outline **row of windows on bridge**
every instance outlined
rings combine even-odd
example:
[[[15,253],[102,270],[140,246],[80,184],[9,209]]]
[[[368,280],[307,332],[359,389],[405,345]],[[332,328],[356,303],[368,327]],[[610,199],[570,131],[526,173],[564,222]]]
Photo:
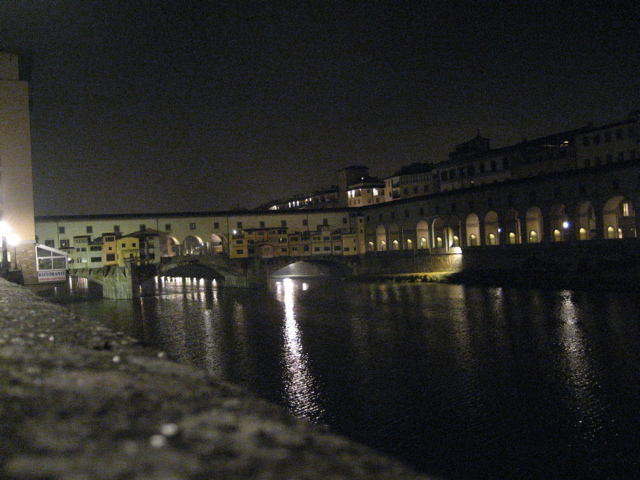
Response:
[[[88,234],[93,234],[94,230],[93,226],[86,226],[84,231]],[[66,226],[58,226],[58,234],[66,234]],[[189,225],[189,229],[193,231],[197,230],[197,223],[192,221]],[[236,229],[243,229],[245,224],[241,221],[236,221]],[[121,227],[118,225],[114,225],[112,231],[115,233],[121,233]],[[213,230],[220,230],[220,222],[213,222]],[[147,224],[139,224],[139,230],[143,231],[147,230]],[[170,232],[172,229],[172,224],[168,223],[165,226],[165,231]],[[287,227],[287,220],[280,220],[280,227]],[[259,221],[259,228],[266,228],[266,221]],[[322,225],[329,226],[329,219],[324,217]],[[303,218],[302,223],[303,226],[308,226],[308,220]],[[342,219],[343,224],[347,222],[347,218]]]

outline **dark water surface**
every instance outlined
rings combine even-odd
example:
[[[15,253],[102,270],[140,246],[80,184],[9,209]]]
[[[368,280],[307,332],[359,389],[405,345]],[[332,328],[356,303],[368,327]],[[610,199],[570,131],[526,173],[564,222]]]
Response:
[[[173,357],[202,367],[220,378],[246,386],[252,391],[282,405],[295,414],[329,426],[333,430],[380,449],[425,472],[451,479],[640,479],[640,298],[637,294],[480,288],[433,284],[384,285],[286,279],[264,291],[224,289],[205,281],[176,280],[159,284],[148,296],[136,301],[95,300],[70,302],[69,307],[81,315],[96,317],[168,352]]]

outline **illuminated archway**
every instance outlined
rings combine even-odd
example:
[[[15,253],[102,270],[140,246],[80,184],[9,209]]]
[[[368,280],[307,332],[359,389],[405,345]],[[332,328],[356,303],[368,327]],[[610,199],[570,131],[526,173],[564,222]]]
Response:
[[[445,247],[445,237],[446,239],[445,225],[443,219],[440,217],[436,217],[432,222],[432,237],[434,240],[434,248],[440,249]]]
[[[498,217],[497,213],[493,211],[489,211],[485,216],[484,222],[485,226],[486,244],[489,245],[499,245],[499,226]]]
[[[180,242],[174,237],[169,235],[165,235],[161,234],[160,236],[159,243],[160,257],[169,257],[173,256],[180,255]]]
[[[480,236],[480,221],[478,215],[474,213],[467,216],[466,222],[467,244],[469,246],[478,246],[478,240]]]
[[[540,208],[536,206],[532,206],[527,210],[526,215],[526,227],[528,234],[527,241],[530,243],[537,243],[542,240],[543,230],[542,231],[543,219],[542,212]]]
[[[209,251],[207,252],[217,254],[223,253],[223,238],[216,234],[210,234],[210,240],[207,246]]]
[[[578,239],[582,241],[595,239],[597,238],[596,231],[596,218],[594,209],[590,201],[585,201],[578,206],[577,213],[576,226],[578,229]]]
[[[578,235],[579,240],[587,240],[589,239],[589,235],[586,229],[584,228],[580,228],[579,231],[579,237]]]
[[[561,242],[567,240],[570,224],[568,215],[566,213],[565,206],[562,204],[557,204],[552,206],[550,212],[550,225],[552,233],[552,240],[555,242]]]
[[[386,251],[387,249],[387,240],[386,229],[383,225],[379,225],[376,229],[376,243],[378,248],[376,249],[379,251]]]
[[[608,200],[603,210],[603,221],[606,233],[606,238],[610,239],[615,238],[636,238],[637,232],[635,222],[635,210],[632,203],[627,199],[621,196],[616,196]]]
[[[418,249],[425,249],[429,248],[428,238],[428,234],[429,230],[428,223],[424,220],[419,220],[416,226],[416,234],[418,241]]]
[[[521,234],[520,233],[520,222],[519,218],[518,213],[515,209],[511,209],[505,214],[504,227],[506,229],[507,241],[508,244],[516,244],[520,243]]]
[[[389,235],[388,240],[392,250],[399,250],[400,244],[400,228],[398,224],[392,224],[389,228]]]
[[[198,255],[204,252],[204,243],[201,238],[193,235],[188,235],[185,239],[183,243],[183,255]]]

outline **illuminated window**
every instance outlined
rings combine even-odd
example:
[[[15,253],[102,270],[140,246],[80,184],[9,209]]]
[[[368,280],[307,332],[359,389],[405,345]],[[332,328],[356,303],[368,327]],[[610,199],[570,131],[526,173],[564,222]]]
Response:
[[[588,237],[587,232],[585,228],[580,228],[579,231],[579,239],[582,240],[588,240]]]

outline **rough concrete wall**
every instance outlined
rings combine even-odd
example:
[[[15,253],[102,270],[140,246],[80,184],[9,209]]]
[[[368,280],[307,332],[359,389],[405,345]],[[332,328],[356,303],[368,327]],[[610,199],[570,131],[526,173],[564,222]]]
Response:
[[[143,479],[147,480],[218,479],[425,479],[402,465],[368,448],[332,434],[323,429],[293,417],[236,386],[218,381],[201,370],[169,360],[160,352],[141,346],[133,339],[109,330],[98,323],[78,318],[65,309],[46,302],[25,289],[0,279],[0,479]]]

